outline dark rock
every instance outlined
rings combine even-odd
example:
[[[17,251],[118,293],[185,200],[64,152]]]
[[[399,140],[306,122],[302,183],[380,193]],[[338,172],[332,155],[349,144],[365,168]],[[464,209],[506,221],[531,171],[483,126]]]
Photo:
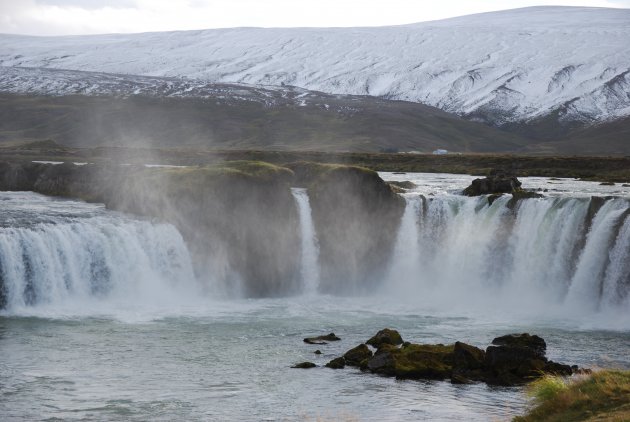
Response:
[[[364,344],[362,344],[348,351],[344,355],[345,363],[349,366],[359,366],[363,360],[368,359],[372,357],[372,351]]]
[[[332,360],[325,365],[327,367],[333,369],[342,369],[346,366],[346,362],[344,357],[340,357]]]
[[[552,361],[547,361],[544,368],[544,372],[548,374],[558,375],[563,376],[569,376],[573,374],[573,370],[571,366],[554,362]]]
[[[451,383],[454,384],[470,384],[474,383],[474,381],[462,375],[457,374],[453,373],[451,376]]]
[[[507,193],[511,193],[519,189],[522,183],[514,176],[510,176],[503,174],[494,174],[482,179],[474,179],[471,184],[471,185],[464,189],[463,193],[467,196],[477,196],[489,194]]]
[[[630,187],[630,184],[622,184],[622,187]]]
[[[366,369],[374,373],[390,376],[395,376],[395,365],[394,354],[398,349],[394,346],[387,346],[387,345],[380,348],[367,362],[367,367]]]
[[[613,186],[616,184],[613,182],[603,182],[599,184],[602,186]]]
[[[323,353],[319,350],[316,350],[314,353],[315,354],[320,355]]]
[[[329,333],[331,334],[314,337],[304,338],[303,342],[310,344],[315,344],[320,345],[327,344],[328,341],[338,341],[342,340],[333,333]]]
[[[536,192],[521,190],[523,189],[519,189],[512,192],[512,197],[507,204],[507,208],[514,209],[520,200],[534,198],[542,198],[545,196]]]
[[[375,335],[365,343],[378,349],[381,345],[385,344],[392,345],[399,345],[403,344],[402,338],[398,331],[386,328],[386,329],[381,330]]]
[[[490,384],[505,385],[516,385],[525,383],[542,375],[548,362],[545,356],[546,344],[544,340],[538,336],[525,333],[508,335],[495,338],[492,342],[493,346],[489,346],[486,350],[485,364],[486,368],[485,381]]]
[[[319,261],[321,269],[319,289],[323,293],[336,293],[353,292],[359,289],[368,289],[381,282],[387,270],[391,254],[395,245],[396,237],[405,205],[405,200],[393,191],[391,186],[381,179],[378,173],[364,168],[347,166],[312,164],[308,166],[301,164],[312,177],[305,177],[304,182],[308,189],[313,221],[318,237],[320,250]],[[301,171],[298,166],[290,165],[297,175]]]
[[[311,362],[301,362],[303,363],[299,363],[291,367],[291,368],[302,369],[308,369],[316,367],[317,365]]]
[[[531,335],[528,333],[523,333],[521,334],[513,334],[501,336],[493,339],[491,344],[499,346],[524,347],[530,349],[535,352],[537,356],[544,357],[546,352],[546,342],[540,337],[536,335]]]
[[[454,346],[453,359],[453,370],[451,380],[454,383],[460,383],[463,378],[469,381],[474,380],[481,380],[484,378],[485,362],[485,351],[473,346],[460,342],[456,342]]]

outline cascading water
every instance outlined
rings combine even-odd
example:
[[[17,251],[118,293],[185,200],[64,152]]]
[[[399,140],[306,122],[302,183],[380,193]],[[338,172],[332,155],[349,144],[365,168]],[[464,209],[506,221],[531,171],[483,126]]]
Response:
[[[29,193],[3,193],[0,204],[0,306],[10,311],[42,306],[63,307],[80,304],[84,306],[98,302],[140,305],[144,302],[158,303],[164,301],[168,302],[174,293],[194,288],[195,284],[190,256],[181,236],[173,226],[133,220],[95,205],[72,201],[60,201]]]
[[[476,305],[483,308],[504,306],[508,309],[525,311],[534,315],[543,310],[554,310],[562,315],[583,315],[614,308],[627,310],[630,305],[630,201],[623,198],[607,199],[593,216],[588,215],[591,199],[558,197],[521,200],[516,205],[509,202],[510,196],[500,197],[490,205],[486,197],[470,198],[457,195],[445,195],[427,199],[417,194],[410,194],[398,235],[386,289],[397,290],[399,295],[412,297],[430,304],[458,306]]]
[[[292,188],[291,191],[296,201],[298,208],[300,222],[301,238],[301,266],[300,270],[303,289],[304,294],[313,294],[317,293],[320,278],[319,265],[319,248],[313,221],[308,194],[306,189],[300,188]]]

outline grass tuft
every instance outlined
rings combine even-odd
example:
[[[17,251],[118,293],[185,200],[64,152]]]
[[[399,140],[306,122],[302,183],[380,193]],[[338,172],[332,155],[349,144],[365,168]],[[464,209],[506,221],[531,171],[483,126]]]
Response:
[[[527,415],[515,418],[514,422],[555,422],[596,421],[603,422],[630,421],[630,371],[608,370],[603,370],[588,376],[567,380],[562,378],[547,376],[531,384],[529,393],[534,399],[534,406]]]

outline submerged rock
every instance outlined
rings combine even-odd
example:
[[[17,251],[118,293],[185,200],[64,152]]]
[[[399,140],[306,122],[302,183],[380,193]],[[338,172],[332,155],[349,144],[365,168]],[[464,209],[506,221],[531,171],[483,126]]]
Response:
[[[330,341],[338,341],[342,340],[333,333],[329,334],[315,337],[304,338],[304,342],[308,344],[312,344],[323,345]]]
[[[375,335],[365,343],[378,349],[381,345],[385,344],[394,345],[399,345],[403,344],[402,338],[398,331],[386,328],[381,330]]]
[[[316,367],[317,365],[311,362],[307,362],[302,362],[295,365],[290,368],[299,369],[308,369]]]

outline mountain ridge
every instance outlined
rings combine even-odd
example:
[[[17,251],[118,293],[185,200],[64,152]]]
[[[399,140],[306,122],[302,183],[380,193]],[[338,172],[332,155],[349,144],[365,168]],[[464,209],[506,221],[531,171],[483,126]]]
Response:
[[[630,9],[585,8],[556,6],[515,9],[391,27],[331,28],[242,28],[154,33],[53,37],[0,36],[0,66],[93,71],[112,74],[175,78],[216,83],[281,86],[289,85],[330,94],[367,95],[390,99],[417,102],[496,126],[525,123],[556,113],[558,126],[579,124],[583,126],[620,119],[630,115],[630,19]]]

